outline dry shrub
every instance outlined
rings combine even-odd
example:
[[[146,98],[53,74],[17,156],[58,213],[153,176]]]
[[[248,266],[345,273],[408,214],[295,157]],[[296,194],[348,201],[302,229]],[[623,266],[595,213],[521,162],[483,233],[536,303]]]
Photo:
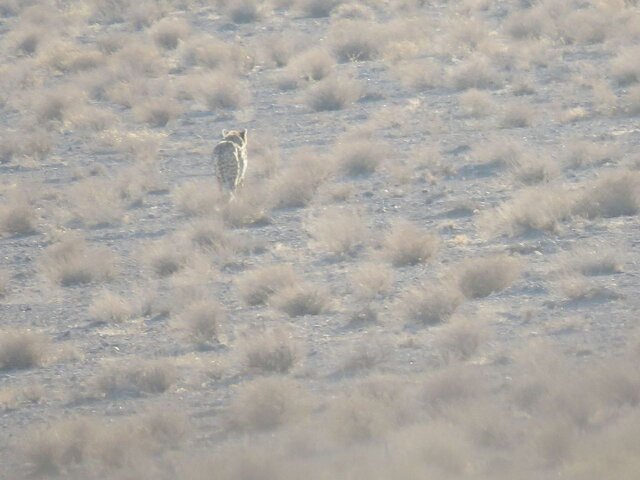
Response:
[[[289,372],[301,360],[301,350],[299,342],[289,333],[281,330],[270,330],[256,333],[248,332],[241,345],[242,357],[247,368],[251,371],[266,374],[275,373],[284,374]]]
[[[495,167],[500,167],[518,164],[525,153],[524,145],[514,140],[502,138],[493,138],[475,147],[473,151],[476,161],[480,164]]]
[[[0,370],[27,369],[39,366],[42,364],[49,348],[49,343],[44,335],[28,330],[9,330],[0,333]]]
[[[610,247],[594,249],[580,247],[569,253],[564,261],[565,267],[568,270],[580,273],[587,276],[595,276],[616,274],[624,271],[623,267],[624,262],[618,249],[614,249]]]
[[[303,15],[312,18],[320,18],[329,16],[334,8],[341,3],[340,0],[300,0],[297,4]]]
[[[11,235],[28,235],[36,233],[36,224],[37,216],[34,208],[26,195],[22,193],[10,196],[4,204],[0,206],[0,233]]]
[[[624,98],[624,112],[628,115],[633,117],[634,116],[640,115],[640,86],[634,86],[629,89],[627,94]]]
[[[479,89],[499,88],[503,82],[502,76],[493,66],[488,58],[481,55],[474,55],[462,61],[449,71],[450,85],[459,90],[464,90],[472,88]]]
[[[95,296],[95,297],[88,311],[89,315],[96,321],[106,323],[120,323],[128,319],[132,316],[133,312],[130,302],[122,296],[106,290]]]
[[[223,197],[221,191],[217,187],[214,180],[204,180],[185,183],[175,188],[172,194],[175,202],[180,210],[184,213],[190,216],[201,216],[213,214],[219,210],[223,202]]]
[[[167,71],[167,65],[161,53],[155,45],[151,43],[139,42],[134,41],[132,42],[126,42],[124,46],[110,57],[110,62],[111,70],[121,79],[130,81],[143,81],[156,78]]]
[[[164,18],[155,24],[152,28],[150,33],[156,43],[163,48],[169,50],[175,50],[178,46],[179,42],[187,38],[190,32],[190,26],[185,20],[177,18]]]
[[[272,296],[270,302],[275,308],[282,311],[291,317],[295,317],[307,315],[318,315],[326,311],[329,305],[329,298],[326,292],[321,287],[308,283],[298,283],[298,284],[287,286],[281,289]]]
[[[491,114],[493,110],[493,99],[490,93],[472,88],[460,94],[458,98],[458,102],[465,115],[477,118],[485,117]]]
[[[179,45],[178,49],[178,53],[182,67],[185,68],[200,67],[208,69],[216,69],[231,66],[234,50],[232,46],[225,43],[214,36],[204,35],[192,35]]]
[[[333,111],[342,109],[360,99],[363,91],[361,84],[356,80],[345,77],[329,76],[311,87],[306,95],[306,103],[312,110],[317,112],[324,111]]]
[[[181,115],[183,110],[180,104],[172,98],[168,97],[158,97],[154,98],[148,98],[135,105],[133,109],[133,115],[136,121],[148,124],[153,127],[165,127],[171,121],[176,119]]]
[[[177,446],[182,440],[188,429],[187,421],[182,414],[169,410],[158,409],[130,417],[120,417],[106,423],[104,418],[92,417],[73,417],[37,425],[28,429],[21,437],[18,443],[18,451],[30,476],[47,478],[72,475],[76,478],[93,478],[97,475],[119,478],[133,474],[137,478],[144,478],[159,452]]]
[[[271,220],[269,208],[265,201],[266,193],[262,185],[252,184],[254,185],[246,185],[240,192],[236,192],[234,200],[229,202],[224,205],[221,212],[224,222],[231,227],[262,226],[270,224]]]
[[[234,73],[230,71],[220,71],[215,73],[199,74],[188,79],[187,89],[209,109],[214,111],[221,110],[228,110],[232,111],[242,108],[248,104],[251,98],[251,94],[245,82],[236,77]]]
[[[266,304],[269,300],[271,296],[285,288],[298,284],[300,280],[290,265],[271,265],[253,270],[246,273],[237,280],[237,288],[242,299],[249,305],[259,305]]]
[[[555,280],[554,287],[563,298],[573,301],[601,299],[615,299],[619,296],[613,291],[582,276],[567,272]]]
[[[282,89],[288,89],[297,88],[301,83],[316,82],[327,78],[333,70],[335,63],[334,59],[322,48],[313,48],[302,53],[293,58],[282,77],[279,80],[279,84]]]
[[[95,380],[95,389],[98,395],[106,397],[137,396],[145,394],[155,394],[162,393],[169,389],[177,380],[177,374],[174,364],[167,360],[159,359],[160,360],[128,361],[125,366],[113,365],[104,368]]]
[[[532,153],[520,156],[515,158],[511,165],[512,170],[515,178],[526,185],[531,185],[539,183],[545,183],[550,181],[560,175],[560,168],[555,160],[547,156],[543,156],[539,154]]]
[[[569,144],[564,161],[567,166],[573,168],[581,168],[594,166],[616,161],[620,155],[619,149],[614,144],[599,144],[594,142],[582,140],[572,140]]]
[[[424,59],[414,60],[412,59],[398,64],[394,69],[396,76],[403,85],[417,92],[423,92],[440,86],[444,83],[443,76],[443,69],[438,61],[431,59]]]
[[[151,243],[145,247],[142,253],[143,260],[151,269],[155,274],[161,277],[167,277],[181,270],[185,265],[187,261],[187,253],[176,247],[176,240],[172,238],[166,238]]]
[[[68,286],[112,279],[116,273],[114,253],[104,247],[89,247],[83,237],[78,235],[67,235],[58,242],[46,248],[41,259],[41,267],[44,274],[52,281],[63,286]]]
[[[535,109],[530,105],[519,103],[514,103],[507,106],[501,121],[501,126],[504,128],[524,128],[530,126],[535,118],[536,114]]]
[[[617,81],[619,85],[627,85],[640,82],[640,67],[637,60],[640,56],[640,47],[636,46],[631,47],[627,47],[620,52],[618,54],[611,62],[611,72],[613,76]]]
[[[356,297],[362,300],[370,300],[378,296],[388,293],[393,285],[394,273],[388,266],[382,264],[364,263],[356,266],[350,277],[350,285],[353,292]]]
[[[50,133],[35,126],[31,126],[28,132],[21,131],[20,133],[6,129],[0,137],[0,164],[7,163],[12,161],[19,162],[22,160],[32,160],[40,162],[46,159],[53,147],[53,141]]]
[[[375,15],[372,9],[368,6],[354,2],[340,5],[331,13],[332,18],[343,19],[370,21],[374,19]]]
[[[517,259],[504,255],[497,255],[489,257],[465,260],[457,268],[456,278],[458,286],[465,297],[470,298],[482,298],[501,291],[507,288],[520,276],[521,268],[521,264]]]
[[[603,175],[600,179],[589,184],[576,201],[574,211],[578,214],[591,218],[601,217],[608,218],[621,216],[636,215],[640,209],[640,174],[632,171],[614,171]]]
[[[488,332],[486,326],[478,321],[480,319],[472,319],[455,319],[438,332],[435,339],[435,343],[439,354],[446,364],[452,361],[466,361],[474,357],[488,338]]]
[[[185,332],[186,338],[192,343],[199,347],[203,347],[209,345],[215,345],[219,340],[221,328],[225,321],[226,316],[221,306],[216,302],[211,300],[203,299],[194,302],[186,307],[177,320],[177,325],[181,330]]]
[[[429,376],[424,384],[422,394],[422,399],[428,409],[433,411],[438,412],[452,408],[464,408],[465,404],[482,394],[485,380],[476,368],[468,366],[456,364],[436,371]]]
[[[261,9],[257,0],[231,0],[226,6],[227,13],[231,20],[235,23],[241,24],[246,23],[251,23],[259,20],[262,14]]]
[[[484,212],[478,220],[482,230],[491,235],[502,233],[513,235],[526,233],[531,231],[554,232],[559,228],[559,222],[569,217],[572,205],[571,193],[554,187],[531,187],[518,192],[511,200],[504,203],[495,209]]]
[[[389,154],[389,148],[383,143],[373,140],[362,140],[356,139],[356,140],[339,143],[334,150],[338,167],[344,175],[351,177],[360,177],[372,174]]]
[[[304,48],[304,38],[300,37],[281,34],[272,34],[262,44],[261,53],[261,57],[266,64],[273,67],[280,68],[287,66],[292,58],[300,49]]]
[[[320,186],[328,176],[330,168],[326,159],[310,152],[303,152],[297,154],[292,162],[272,179],[270,187],[270,204],[275,208],[297,208],[307,206]]]
[[[434,256],[438,249],[440,244],[439,238],[436,235],[427,233],[414,224],[408,221],[401,220],[395,222],[390,231],[383,241],[383,256],[395,267],[401,267],[415,265],[419,263],[425,263]]]
[[[9,292],[10,277],[9,276],[5,271],[1,270],[0,271],[0,299],[6,296]]]
[[[189,224],[184,235],[196,246],[208,254],[212,253],[220,257],[224,257],[232,255],[243,249],[240,240],[226,230],[225,226],[221,220],[216,218],[199,219]]]
[[[348,211],[335,207],[331,207],[324,211],[314,219],[308,228],[308,230],[321,248],[336,257],[354,256],[363,248],[367,241],[369,234],[367,226],[362,214],[355,211]]]
[[[382,31],[370,22],[366,22],[357,20],[340,20],[332,28],[330,35],[330,42],[334,53],[340,62],[368,61],[376,59],[379,55],[384,43],[384,36]]]
[[[272,430],[287,424],[302,415],[307,409],[305,394],[300,385],[292,380],[282,377],[257,378],[249,383],[242,384],[239,388],[229,407],[229,422],[231,426],[237,429],[249,431],[259,431]]]
[[[347,351],[340,355],[341,361],[338,371],[340,374],[349,375],[373,369],[389,357],[390,345],[388,341],[380,337],[374,337],[372,338],[366,337],[354,345],[350,345]]]
[[[116,225],[120,223],[124,215],[124,205],[118,191],[114,187],[113,183],[110,179],[100,178],[88,178],[73,185],[68,189],[66,200],[73,219],[79,221],[84,225],[92,227],[100,227]]]
[[[463,299],[462,295],[458,289],[454,286],[445,284],[433,284],[414,288],[405,294],[400,300],[398,306],[400,312],[408,323],[429,326],[444,322],[452,315],[461,303]]]
[[[37,120],[42,123],[49,122],[64,122],[70,110],[85,101],[83,93],[76,90],[70,86],[62,86],[54,89],[46,90],[40,95],[36,95],[33,100],[34,104],[33,108],[35,112]]]

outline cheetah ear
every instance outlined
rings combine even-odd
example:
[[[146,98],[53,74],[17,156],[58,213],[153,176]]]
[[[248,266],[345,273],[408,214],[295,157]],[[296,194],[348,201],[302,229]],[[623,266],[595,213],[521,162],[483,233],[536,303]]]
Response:
[[[247,129],[245,129],[241,132],[240,136],[245,143],[246,143],[247,139]]]
[[[226,137],[227,136],[229,132],[225,129],[223,129],[222,132],[223,137]]]

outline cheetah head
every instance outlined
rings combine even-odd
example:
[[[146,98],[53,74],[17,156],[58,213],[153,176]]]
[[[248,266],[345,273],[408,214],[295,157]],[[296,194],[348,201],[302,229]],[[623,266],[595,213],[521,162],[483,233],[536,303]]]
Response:
[[[229,141],[233,142],[241,146],[246,145],[247,141],[247,129],[241,130],[229,130],[223,129],[222,131],[223,139]]]

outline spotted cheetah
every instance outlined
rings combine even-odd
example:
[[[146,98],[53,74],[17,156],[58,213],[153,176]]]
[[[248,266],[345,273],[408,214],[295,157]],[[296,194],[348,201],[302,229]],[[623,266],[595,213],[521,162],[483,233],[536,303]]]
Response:
[[[222,191],[228,195],[230,200],[232,200],[236,191],[242,186],[247,166],[247,129],[243,130],[222,130],[222,139],[214,148],[212,155],[214,166],[214,173]]]

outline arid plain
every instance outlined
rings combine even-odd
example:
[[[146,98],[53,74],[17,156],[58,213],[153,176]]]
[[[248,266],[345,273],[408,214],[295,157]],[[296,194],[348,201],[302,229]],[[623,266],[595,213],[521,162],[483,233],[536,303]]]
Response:
[[[640,469],[640,332],[637,325],[640,302],[640,4],[634,0],[375,0],[348,3],[337,0],[77,0],[0,0],[0,478],[240,480],[315,479],[504,479],[637,480]],[[248,129],[249,162],[244,187],[230,204],[218,191],[210,155],[224,129]]]

